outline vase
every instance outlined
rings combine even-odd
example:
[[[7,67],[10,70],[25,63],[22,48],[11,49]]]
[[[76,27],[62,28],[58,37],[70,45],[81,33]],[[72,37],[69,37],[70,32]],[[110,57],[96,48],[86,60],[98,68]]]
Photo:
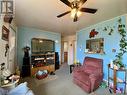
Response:
[[[118,70],[119,69],[117,65],[114,65],[114,69]]]

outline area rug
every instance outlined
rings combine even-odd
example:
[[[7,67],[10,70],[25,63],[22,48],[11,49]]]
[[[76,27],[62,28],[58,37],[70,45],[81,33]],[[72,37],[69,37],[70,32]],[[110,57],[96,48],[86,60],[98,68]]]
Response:
[[[40,79],[34,78],[34,80],[37,86],[48,82],[56,80],[58,77],[57,75],[48,75],[46,78],[42,79],[38,80]]]
[[[42,79],[40,79],[40,80],[35,77],[27,77],[20,79],[20,83],[25,82],[27,82],[30,88],[31,86],[31,89],[34,83],[34,87],[38,86],[45,83],[51,82],[59,78],[58,77],[57,75],[48,75],[46,78]]]

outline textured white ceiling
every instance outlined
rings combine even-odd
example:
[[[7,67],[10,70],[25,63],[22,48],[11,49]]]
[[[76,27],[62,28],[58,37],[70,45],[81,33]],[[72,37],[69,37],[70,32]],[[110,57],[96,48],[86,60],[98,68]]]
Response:
[[[70,16],[70,14],[68,14],[60,18],[57,18],[57,14],[58,15],[68,10],[70,10],[71,9],[59,0],[15,0],[16,10],[16,21],[18,26],[25,26],[40,29],[54,32],[58,32],[62,34],[63,36],[75,34],[76,32],[77,31],[81,29],[97,23],[102,21],[107,20],[120,15],[125,14],[127,13],[127,0],[87,0],[87,2],[81,7],[84,7],[95,8],[99,10],[95,13],[97,14],[82,13],[82,14],[77,22],[73,22],[73,20]],[[73,1],[71,0],[70,0],[68,1]]]

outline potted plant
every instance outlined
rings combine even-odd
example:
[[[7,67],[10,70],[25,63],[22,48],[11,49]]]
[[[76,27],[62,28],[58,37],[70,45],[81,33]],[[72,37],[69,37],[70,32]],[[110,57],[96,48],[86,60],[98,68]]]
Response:
[[[116,58],[113,62],[114,64],[115,65],[119,67],[119,68],[124,67],[124,64],[122,62],[122,56],[125,55],[123,54],[127,52],[127,44],[126,35],[125,26],[126,25],[122,24],[121,19],[121,17],[118,21],[119,25],[118,26],[118,30],[121,36],[120,42],[119,47],[120,45],[119,53],[117,53]]]

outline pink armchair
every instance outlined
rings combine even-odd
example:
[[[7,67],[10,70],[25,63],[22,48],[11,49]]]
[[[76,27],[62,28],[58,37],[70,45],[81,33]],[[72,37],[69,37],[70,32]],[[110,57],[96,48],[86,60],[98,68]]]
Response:
[[[101,83],[103,79],[103,60],[101,59],[89,57],[85,57],[84,61],[82,66],[74,68],[73,71],[73,82],[83,89],[85,91],[88,93],[92,92],[96,89],[98,88]]]

